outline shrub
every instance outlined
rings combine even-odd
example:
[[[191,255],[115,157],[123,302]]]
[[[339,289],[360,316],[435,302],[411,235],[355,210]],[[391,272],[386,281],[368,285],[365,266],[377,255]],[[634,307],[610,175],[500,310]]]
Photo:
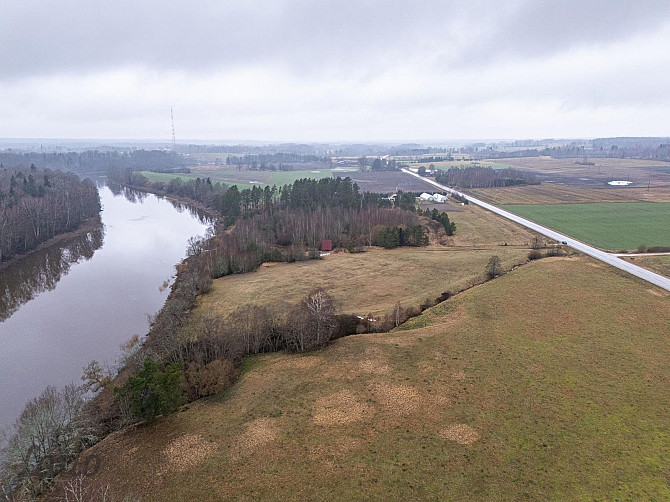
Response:
[[[159,415],[173,412],[185,401],[184,388],[182,384],[183,372],[180,364],[176,363],[171,364],[162,369],[156,361],[148,357],[144,362],[143,368],[122,387],[116,387],[115,392],[118,399],[126,399],[131,417],[142,419],[151,422]]]
[[[284,257],[279,249],[275,248],[270,251],[265,253],[263,259],[264,262],[281,262],[285,261],[285,257]]]
[[[536,260],[542,258],[542,253],[536,249],[534,249],[530,251],[528,255],[528,259],[532,261],[532,260]]]
[[[230,386],[234,381],[237,375],[237,372],[233,363],[229,360],[215,360],[203,366],[193,362],[190,363],[185,374],[186,386],[189,399],[197,399],[203,397],[220,393]]]
[[[434,306],[436,303],[436,301],[426,298],[422,304],[420,306],[421,311],[423,311],[429,308]]]
[[[436,303],[440,303],[445,301],[451,298],[452,294],[448,291],[446,292],[444,292],[437,298]]]

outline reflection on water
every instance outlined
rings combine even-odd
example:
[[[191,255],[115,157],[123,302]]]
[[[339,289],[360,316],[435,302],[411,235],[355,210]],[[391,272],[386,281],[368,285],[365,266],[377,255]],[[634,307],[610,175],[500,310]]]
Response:
[[[170,291],[163,286],[173,279],[175,265],[184,257],[189,237],[205,234],[208,219],[200,212],[152,195],[130,190],[99,187],[103,209],[101,217],[104,228],[60,243],[33,255],[0,272],[0,310],[4,321],[0,322],[0,428],[7,426],[19,415],[26,402],[40,394],[47,385],[62,386],[71,382],[79,383],[83,367],[93,359],[113,363],[119,352],[119,346],[135,334],[144,335],[148,330],[147,315],[157,313]]]
[[[72,265],[92,258],[95,251],[102,247],[105,230],[101,227],[34,252],[15,265],[0,271],[0,322],[6,320],[22,305],[29,301],[42,292],[53,290],[61,278],[68,273]]]
[[[204,225],[209,225],[212,223],[212,219],[206,211],[200,208],[191,205],[168,199],[163,199],[173,206],[177,212],[182,213],[186,211],[194,218]],[[116,196],[122,196],[131,203],[143,202],[147,197],[154,197],[152,194],[121,186],[108,183],[104,185]]]

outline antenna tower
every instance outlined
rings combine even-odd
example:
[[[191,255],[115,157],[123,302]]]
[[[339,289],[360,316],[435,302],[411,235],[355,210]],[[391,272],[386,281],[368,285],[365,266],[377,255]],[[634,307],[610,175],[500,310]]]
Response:
[[[172,133],[172,146],[173,152],[176,148],[176,138],[175,133],[174,120],[173,109],[171,106],[171,113]]]

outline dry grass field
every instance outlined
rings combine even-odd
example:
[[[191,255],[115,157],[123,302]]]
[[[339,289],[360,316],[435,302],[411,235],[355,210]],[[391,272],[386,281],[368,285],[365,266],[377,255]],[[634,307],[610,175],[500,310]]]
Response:
[[[495,205],[514,204],[550,204],[573,203],[624,202],[666,202],[670,201],[670,187],[644,188],[631,188],[627,187],[609,188],[582,188],[578,187],[546,183],[539,185],[530,185],[499,188],[477,189],[469,189],[466,193]]]
[[[624,258],[635,264],[664,276],[670,277],[670,256],[639,256]]]
[[[447,290],[454,293],[483,281],[485,268],[488,260],[494,254],[500,256],[504,269],[509,269],[526,261],[529,248],[499,247],[478,249],[431,246],[426,248],[401,248],[389,250],[371,248],[365,253],[336,253],[317,261],[300,262],[289,264],[267,264],[254,273],[227,276],[214,281],[211,292],[199,298],[196,316],[201,312],[215,312],[222,315],[227,315],[242,305],[255,304],[268,304],[280,302],[297,303],[314,288],[321,287],[332,295],[340,312],[361,315],[371,313],[376,316],[390,313],[398,301],[404,307],[417,307],[427,298],[434,299]]]
[[[272,354],[249,358],[238,382],[224,394],[198,402],[149,426],[139,426],[110,436],[85,454],[82,461],[97,455],[99,468],[91,482],[111,485],[118,492],[135,494],[145,501],[294,500],[670,500],[670,432],[668,375],[670,295],[587,258],[541,259],[466,292],[425,312],[399,331],[342,338],[320,351],[304,355]]]
[[[443,238],[442,243],[451,246],[477,247],[494,246],[502,246],[506,243],[510,246],[520,246],[525,247],[529,246],[535,233],[525,228],[495,214],[472,204],[460,207],[461,211],[448,213],[450,220],[456,223],[457,229],[453,236]]]

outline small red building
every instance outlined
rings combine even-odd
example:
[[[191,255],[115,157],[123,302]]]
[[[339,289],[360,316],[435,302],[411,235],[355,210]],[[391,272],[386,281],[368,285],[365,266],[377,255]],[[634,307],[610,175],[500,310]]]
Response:
[[[328,239],[324,239],[322,242],[321,251],[332,251],[333,247],[332,242],[332,240]]]

